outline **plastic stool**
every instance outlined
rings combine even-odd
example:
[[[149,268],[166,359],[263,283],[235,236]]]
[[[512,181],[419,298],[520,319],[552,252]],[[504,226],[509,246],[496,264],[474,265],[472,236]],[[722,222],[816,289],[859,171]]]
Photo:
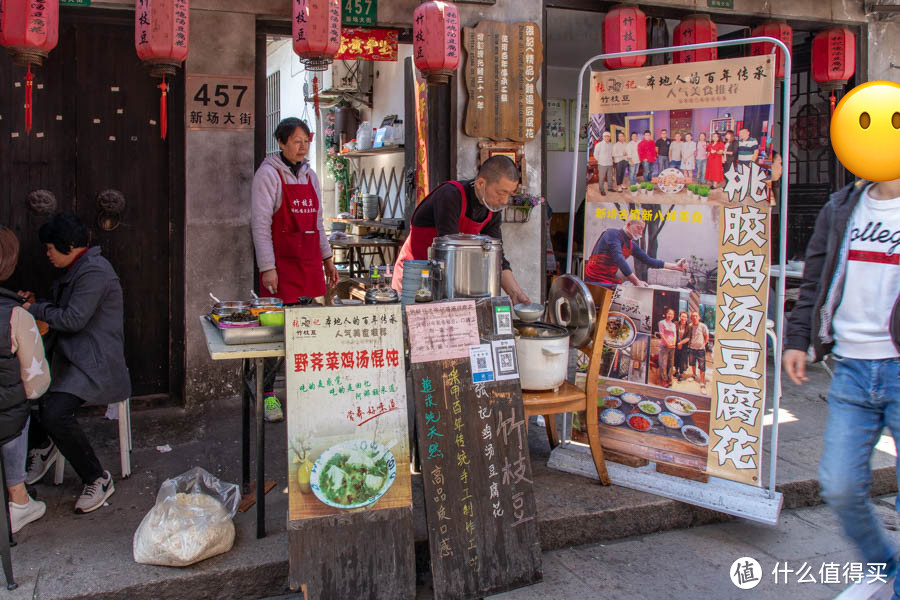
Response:
[[[121,476],[123,479],[128,478],[131,474],[130,453],[132,449],[132,440],[130,410],[130,398],[115,404],[118,411],[118,425],[120,452]],[[63,482],[66,461],[61,452],[56,460],[54,478],[54,484],[59,485]]]

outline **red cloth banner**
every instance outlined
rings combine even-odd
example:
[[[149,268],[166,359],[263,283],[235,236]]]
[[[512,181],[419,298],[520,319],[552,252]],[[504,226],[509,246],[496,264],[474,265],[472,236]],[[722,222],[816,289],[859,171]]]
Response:
[[[349,28],[343,28],[340,48],[334,60],[397,61],[398,31],[393,29]]]

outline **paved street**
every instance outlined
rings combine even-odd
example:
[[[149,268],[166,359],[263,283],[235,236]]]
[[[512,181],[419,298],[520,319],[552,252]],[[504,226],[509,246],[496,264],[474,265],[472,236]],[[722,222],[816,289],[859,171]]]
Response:
[[[851,544],[842,536],[837,522],[827,507],[821,506],[785,511],[776,529],[740,520],[619,540],[605,544],[592,544],[552,551],[544,553],[544,581],[537,585],[492,597],[498,600],[558,600],[579,599],[632,600],[707,599],[726,600],[757,599],[823,600],[833,598],[846,587],[845,583],[822,585],[819,571],[825,564],[836,563],[842,572],[845,564],[858,561]],[[728,570],[735,560],[743,557],[754,557],[762,566],[764,578],[753,590],[740,590],[731,583]],[[893,497],[882,497],[876,501],[877,510],[888,527],[896,531],[899,520],[892,507]],[[785,565],[794,571],[788,577],[789,583],[785,585],[782,571],[776,586],[773,568]],[[807,568],[817,583],[796,583]],[[425,589],[418,598],[431,597]]]

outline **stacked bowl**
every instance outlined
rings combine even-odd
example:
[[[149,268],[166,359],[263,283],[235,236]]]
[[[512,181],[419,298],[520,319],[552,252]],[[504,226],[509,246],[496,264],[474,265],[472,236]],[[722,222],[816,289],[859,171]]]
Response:
[[[415,295],[421,284],[421,270],[430,270],[430,261],[426,260],[406,260],[403,265],[403,271],[401,301],[401,305],[413,304],[415,301]]]

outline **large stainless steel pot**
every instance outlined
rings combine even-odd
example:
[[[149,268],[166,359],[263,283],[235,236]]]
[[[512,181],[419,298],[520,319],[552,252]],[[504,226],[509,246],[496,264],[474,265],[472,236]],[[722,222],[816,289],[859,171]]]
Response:
[[[565,328],[545,323],[524,323],[517,321],[515,325],[516,331],[515,342],[519,365],[521,389],[535,391],[556,390],[565,382],[568,368],[569,342],[570,334]]]
[[[430,249],[430,258],[434,261],[433,272],[434,299],[494,297],[501,295],[500,286],[501,260],[502,241],[485,236],[465,234],[455,234],[435,238]]]

